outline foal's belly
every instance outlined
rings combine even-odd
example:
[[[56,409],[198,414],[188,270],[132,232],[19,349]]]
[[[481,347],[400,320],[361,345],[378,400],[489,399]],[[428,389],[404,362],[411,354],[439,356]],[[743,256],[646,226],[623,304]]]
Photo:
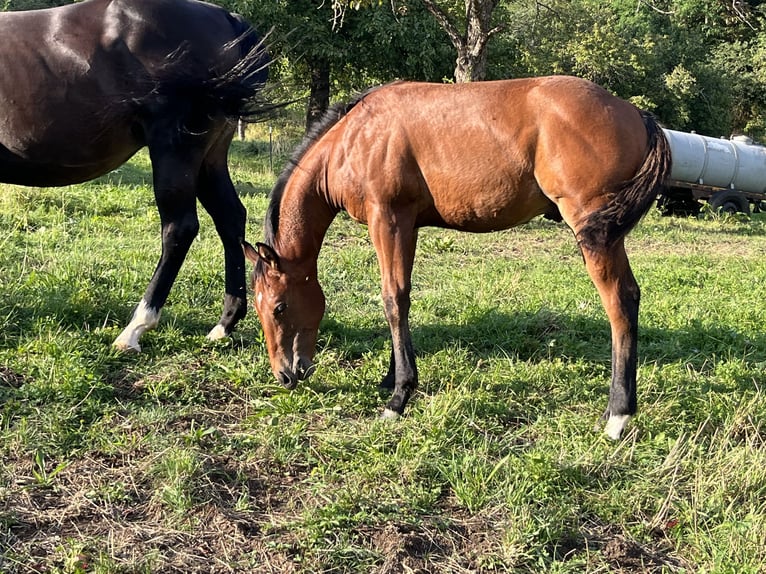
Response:
[[[517,188],[498,187],[493,189],[481,189],[473,193],[455,194],[433,194],[433,207],[423,214],[421,226],[433,226],[444,227],[462,231],[479,233],[497,231],[523,224],[537,216],[557,211],[555,204],[545,196],[535,183]]]

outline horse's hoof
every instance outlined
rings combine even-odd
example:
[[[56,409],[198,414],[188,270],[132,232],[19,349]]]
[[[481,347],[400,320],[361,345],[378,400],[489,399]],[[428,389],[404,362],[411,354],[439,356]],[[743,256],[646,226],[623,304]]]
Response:
[[[629,420],[632,418],[631,415],[610,415],[605,427],[605,434],[611,439],[616,441],[620,439],[623,431]]]
[[[112,346],[117,350],[124,353],[133,354],[137,354],[141,352],[141,348],[138,343],[132,344],[122,341],[118,339],[113,342]]]
[[[228,336],[225,329],[221,324],[218,324],[207,334],[206,339],[210,341],[215,341],[223,339]]]
[[[396,420],[400,418],[402,416],[398,413],[390,409],[386,408],[383,412],[381,416],[382,421],[383,420]]]

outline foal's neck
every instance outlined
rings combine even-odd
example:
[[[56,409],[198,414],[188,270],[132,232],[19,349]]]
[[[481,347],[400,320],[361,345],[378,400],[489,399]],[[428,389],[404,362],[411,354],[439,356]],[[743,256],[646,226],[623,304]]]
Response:
[[[326,233],[338,210],[329,205],[321,188],[322,177],[321,170],[305,169],[300,165],[292,175],[285,188],[280,207],[279,223],[274,246],[281,257],[297,263],[316,263]]]

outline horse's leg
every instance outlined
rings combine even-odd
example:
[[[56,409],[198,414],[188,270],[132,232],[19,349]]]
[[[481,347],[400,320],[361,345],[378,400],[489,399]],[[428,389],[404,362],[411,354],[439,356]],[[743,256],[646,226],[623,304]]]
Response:
[[[381,381],[379,386],[381,390],[388,391],[393,391],[395,387],[395,366],[396,364],[394,348],[392,347],[390,356],[389,365],[387,373]]]
[[[245,316],[247,311],[245,262],[242,245],[245,236],[246,210],[236,193],[228,171],[227,154],[232,134],[227,133],[204,160],[201,172],[201,183],[198,193],[198,198],[205,209],[211,216],[223,245],[225,262],[225,292],[223,313],[218,323],[207,335],[207,339],[214,340],[228,336],[233,330],[237,322]]]
[[[605,432],[611,438],[617,441],[631,416],[635,414],[637,406],[636,389],[638,314],[639,308],[640,290],[631,270],[622,239],[609,248],[581,249],[587,269],[597,289],[610,322],[612,342],[612,377],[608,405],[603,417],[606,422]]]
[[[192,149],[180,153],[164,151],[162,154],[149,147],[152,160],[155,198],[161,221],[162,251],[160,259],[141,301],[136,309],[130,322],[114,342],[114,346],[122,350],[140,352],[139,339],[144,332],[155,327],[158,323],[161,311],[188,251],[198,232],[199,226],[196,210],[196,189],[199,170],[199,160],[195,161],[196,152]]]
[[[381,274],[382,296],[385,314],[390,328],[392,339],[392,350],[389,371],[381,383],[382,387],[393,388],[393,393],[383,414],[383,418],[396,418],[402,414],[418,382],[418,376],[408,319],[410,306],[411,276],[417,238],[417,231],[410,217],[393,212],[375,213],[369,222],[369,232],[377,253]]]

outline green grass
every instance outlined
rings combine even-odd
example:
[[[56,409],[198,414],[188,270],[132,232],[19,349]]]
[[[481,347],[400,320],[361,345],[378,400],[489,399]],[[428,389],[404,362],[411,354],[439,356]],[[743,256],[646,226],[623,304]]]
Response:
[[[317,373],[292,393],[273,381],[257,319],[252,312],[229,341],[209,343],[203,337],[219,317],[223,286],[223,255],[211,221],[201,214],[201,231],[173,289],[158,329],[143,336],[141,355],[121,355],[109,347],[139,301],[159,254],[159,222],[153,202],[147,156],[142,153],[117,172],[88,184],[59,189],[29,189],[2,185],[0,208],[0,571],[9,573],[292,572],[762,572],[766,557],[766,401],[762,389],[766,352],[764,289],[766,285],[766,221],[665,219],[651,213],[628,239],[629,253],[642,290],[638,414],[622,441],[614,444],[592,428],[606,405],[610,368],[609,325],[567,228],[541,220],[500,234],[470,235],[430,229],[421,232],[414,277],[412,324],[422,383],[402,421],[378,420],[384,401],[376,387],[387,366],[390,344],[379,296],[377,263],[364,229],[341,215],[332,226],[320,258],[320,273],[329,304],[320,333]],[[262,126],[232,149],[232,173],[249,214],[248,237],[258,239],[273,175],[268,167],[267,134]],[[277,131],[275,165],[280,166],[294,142],[290,131]]]

